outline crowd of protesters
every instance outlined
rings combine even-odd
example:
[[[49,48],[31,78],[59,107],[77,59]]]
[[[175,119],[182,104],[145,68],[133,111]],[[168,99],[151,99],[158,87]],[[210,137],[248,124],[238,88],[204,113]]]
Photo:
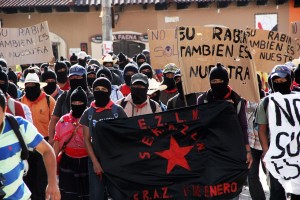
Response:
[[[173,109],[224,100],[232,103],[235,107],[243,135],[245,147],[247,154],[245,159],[249,169],[248,181],[251,197],[255,200],[262,200],[266,199],[262,185],[259,179],[259,166],[263,157],[268,149],[268,117],[264,105],[265,98],[269,93],[278,92],[284,95],[300,92],[300,65],[296,66],[290,63],[275,66],[270,73],[268,92],[263,88],[261,77],[257,74],[259,92],[262,99],[260,103],[251,102],[244,99],[231,88],[227,68],[219,63],[210,71],[209,80],[211,88],[207,91],[202,91],[198,93],[184,94],[181,77],[180,66],[170,63],[165,66],[161,66],[162,70],[152,69],[149,50],[145,50],[132,58],[129,58],[121,52],[116,56],[112,51],[99,60],[95,59],[83,52],[71,56],[69,60],[61,58],[52,65],[48,63],[22,66],[22,77],[17,77],[16,73],[11,70],[4,59],[0,59],[0,88],[2,92],[0,96],[0,113],[7,113],[24,118],[19,123],[33,124],[36,128],[28,127],[34,130],[26,140],[30,147],[35,148],[28,157],[29,169],[23,180],[31,192],[31,200],[38,200],[45,199],[49,193],[45,193],[47,186],[52,190],[52,199],[59,199],[54,187],[53,174],[47,165],[50,159],[45,157],[45,152],[50,151],[48,147],[52,145],[52,154],[56,156],[57,168],[53,167],[58,177],[58,184],[62,200],[86,199],[99,200],[108,199],[109,196],[116,200],[126,199],[122,193],[106,178],[99,159],[93,149],[92,139],[93,135],[93,125],[96,121],[118,118],[125,118],[140,115],[162,112]],[[279,182],[270,174],[270,200],[285,200],[288,196]],[[14,191],[9,187],[3,187],[6,193],[5,200],[17,196],[21,197],[29,194],[23,182],[19,178]],[[0,167],[0,172],[7,172],[12,170],[8,165]],[[1,141],[4,134],[0,134],[0,148],[6,145]],[[300,199],[299,195],[291,195],[291,200]],[[1,119],[1,131],[6,130],[3,126],[5,119]],[[23,164],[19,173],[23,173],[25,168]],[[12,179],[11,175],[7,175],[6,179]],[[6,159],[0,156],[0,162]]]

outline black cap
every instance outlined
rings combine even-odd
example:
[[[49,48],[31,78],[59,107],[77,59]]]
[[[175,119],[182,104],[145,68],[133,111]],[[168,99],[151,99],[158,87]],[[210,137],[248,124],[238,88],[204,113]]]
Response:
[[[101,68],[103,69],[98,70],[97,75],[96,73],[97,78],[102,77],[106,77],[111,83],[113,79],[112,74],[112,72],[106,67]]]
[[[18,78],[15,72],[11,70],[13,69],[9,68],[8,70],[7,77],[8,75],[8,80],[10,80],[14,83],[16,84],[18,82]]]
[[[43,82],[44,82],[48,79],[52,79],[57,80],[57,78],[55,72],[54,72],[47,67],[46,68],[45,66],[44,71],[41,76],[42,83]]]
[[[97,75],[96,74],[99,69],[99,66],[95,64],[91,64],[93,65],[89,65],[87,68],[87,74],[91,74],[90,73]]]
[[[108,91],[110,95],[111,93],[111,83],[108,79],[104,77],[99,77],[101,78],[97,78],[94,82],[92,86],[94,92],[94,89],[98,86],[102,86],[106,88]]]
[[[84,105],[87,105],[87,96],[85,92],[82,88],[81,86],[78,87],[72,92],[70,100],[72,101],[70,103],[74,101],[80,101],[84,102]]]
[[[55,64],[54,71],[55,69],[55,73],[59,72],[57,71],[63,68],[65,68],[67,71],[68,68],[65,62],[61,61],[57,61]]]
[[[132,71],[136,73],[138,73],[138,68],[135,64],[131,63],[129,63],[125,66],[124,71],[124,73],[125,75],[127,71]]]
[[[220,63],[217,63],[217,65],[211,69],[209,77],[209,80],[216,79],[220,79],[224,81],[224,82],[228,84],[229,80],[229,77],[228,72],[224,66]]]

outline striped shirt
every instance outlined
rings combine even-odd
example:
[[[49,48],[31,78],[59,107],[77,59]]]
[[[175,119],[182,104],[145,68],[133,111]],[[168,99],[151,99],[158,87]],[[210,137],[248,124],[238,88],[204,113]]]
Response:
[[[16,200],[25,199],[29,199],[31,194],[29,190],[23,181],[24,164],[20,156],[22,150],[18,140],[11,126],[6,119],[3,122],[3,128],[0,134],[0,172],[4,175],[5,179],[4,184],[4,191],[7,195],[3,199]],[[31,123],[20,117],[15,117],[20,127],[20,131],[29,149],[33,149],[42,141],[43,137]]]

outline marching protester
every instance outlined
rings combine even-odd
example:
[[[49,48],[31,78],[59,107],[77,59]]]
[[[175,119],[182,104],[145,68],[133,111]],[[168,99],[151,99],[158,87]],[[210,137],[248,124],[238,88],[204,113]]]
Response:
[[[54,67],[55,73],[57,77],[57,83],[61,90],[66,91],[68,91],[70,88],[70,84],[68,78],[68,68],[65,62],[59,61],[57,62],[56,62]]]
[[[139,68],[143,63],[147,62],[147,58],[146,57],[143,53],[139,53],[136,58],[136,62]]]
[[[88,65],[86,71],[87,69],[87,82],[89,89],[92,89],[92,85],[93,83],[96,79],[96,74],[99,69],[99,68],[100,67],[95,64],[91,64],[93,65]]]
[[[138,68],[135,64],[131,63],[128,63],[125,67],[123,73],[123,75],[125,83],[120,86],[120,90],[122,93],[125,98],[131,91],[130,92],[131,79],[134,74],[138,73]]]
[[[148,78],[149,79],[153,78],[153,70],[151,66],[147,63],[146,62],[144,63],[140,66],[138,71],[140,72],[138,73],[142,73],[145,74]]]
[[[283,95],[294,94],[291,90],[292,85],[292,81],[291,70],[287,66],[283,65],[276,65],[273,69],[270,75],[270,86],[272,87],[272,91],[281,93]],[[259,138],[262,148],[262,157],[263,159],[269,148],[269,132],[268,134],[269,126],[268,105],[269,99],[267,96],[260,101],[256,115],[256,123],[258,123],[258,134]],[[270,199],[275,200],[285,200],[286,198],[285,190],[279,181],[270,173]],[[291,200],[300,200],[300,195],[291,194]]]
[[[81,86],[85,91],[87,95],[88,103],[87,105],[91,105],[89,104],[94,100],[94,96],[93,95],[88,88],[87,83],[87,77],[86,73],[87,73],[85,68],[77,64],[75,64],[70,68],[68,77],[70,82],[70,90],[63,92],[58,98],[56,102],[55,106],[51,119],[49,127],[49,143],[53,145],[53,139],[55,130],[55,126],[58,121],[60,117],[70,112],[70,97],[72,93],[77,87]]]
[[[85,53],[87,52],[81,51],[77,54],[77,64],[85,68],[87,68],[87,56],[89,56]]]
[[[121,99],[116,103],[118,104],[122,107],[123,107],[128,117],[136,116],[141,115],[162,112],[160,105],[156,102],[150,99],[147,94],[149,85],[148,79],[146,75],[139,73],[135,74],[131,77],[131,82],[130,91],[132,92],[122,99]]]
[[[32,115],[30,110],[28,106],[18,101],[10,96],[9,93],[12,90],[9,90],[9,84],[13,84],[14,83],[9,83],[8,79],[8,75],[4,72],[3,73],[1,66],[0,68],[0,89],[6,97],[7,107],[6,113],[13,114],[11,115],[18,116],[23,117],[23,118],[32,123]]]
[[[1,152],[0,163],[1,161],[0,169],[0,173],[6,181],[3,181],[3,190],[6,194],[3,199],[30,199],[30,192],[23,181],[24,167],[23,159],[20,155],[25,151],[22,147],[22,141],[25,148],[27,147],[33,149],[41,155],[45,164],[47,173],[47,187],[43,190],[44,198],[38,198],[41,199],[47,199],[60,200],[60,194],[56,178],[56,164],[54,152],[50,145],[44,140],[42,135],[40,135],[37,129],[28,121],[20,117],[16,117],[13,119],[7,119],[9,118],[6,114],[7,105],[6,98],[0,90],[0,127],[1,131],[0,138],[0,146]],[[19,129],[19,133],[15,133],[13,127],[12,120],[14,120]],[[20,134],[22,140],[21,142],[15,134]],[[13,146],[19,146],[16,148],[10,148]]]
[[[17,74],[13,71],[11,70],[13,69],[9,68],[7,73],[8,79],[9,82],[14,83],[14,84],[17,88],[17,97],[16,99],[20,98],[22,95],[22,91],[19,89],[17,84],[18,80]]]
[[[37,74],[30,70],[25,79],[24,85],[25,87],[25,95],[21,98],[21,102],[27,105],[30,109],[32,113],[33,124],[37,129],[43,136],[46,141],[48,140],[48,127],[55,103],[54,99],[41,90],[47,83],[40,82],[39,78]],[[44,165],[42,156],[37,152],[33,151],[30,155],[28,161],[30,168],[25,179],[27,185],[32,193],[32,199],[45,199],[45,191],[47,184],[47,178],[46,169]]]
[[[167,89],[161,92],[160,99],[166,106],[168,101],[168,100],[173,97],[178,93],[177,90],[174,79],[174,77],[176,70],[178,70],[177,66],[173,63],[169,63],[164,67],[163,74],[163,84],[166,85],[167,85]]]
[[[77,63],[77,60],[78,58],[75,53],[71,53],[73,54],[71,55],[69,60],[70,60],[71,65],[73,65]]]
[[[259,175],[259,169],[260,163],[263,164],[261,159],[262,153],[262,148],[259,140],[258,133],[258,128],[257,124],[254,124],[255,117],[255,113],[257,109],[258,103],[249,101],[247,101],[246,108],[246,112],[248,128],[248,136],[251,152],[253,159],[253,161],[248,174],[248,181],[250,194],[253,199],[264,200],[266,199],[265,195]],[[259,74],[257,74],[257,78],[260,97],[260,99],[264,98],[266,95],[262,87],[262,82]]]
[[[107,67],[112,73],[113,80],[112,85],[117,85],[119,86],[124,83],[124,82],[123,78],[122,73],[119,69],[115,69],[114,66],[117,61],[118,60],[113,60],[113,57],[109,54],[107,54],[102,60],[102,62],[103,66]]]
[[[48,83],[47,84],[43,89],[45,93],[51,96],[56,100],[61,93],[63,92],[59,87],[57,84],[57,78],[55,72],[54,72],[46,67],[45,66],[43,73],[42,71],[41,78],[42,82]]]
[[[119,69],[123,71],[125,67],[129,62],[129,60],[126,55],[121,52],[118,54],[118,61]]]
[[[88,154],[84,144],[83,131],[82,125],[79,124],[79,120],[84,111],[87,107],[87,99],[86,94],[82,88],[79,87],[73,91],[71,95],[71,112],[61,117],[55,128],[54,144],[53,149],[54,147],[55,154],[58,158],[59,187],[61,192],[62,199],[67,200],[77,200],[89,199],[89,192],[88,169]]]
[[[85,110],[79,122],[83,125],[83,131],[85,146],[87,150],[89,157],[88,162],[89,184],[91,186],[89,192],[90,196],[90,200],[107,200],[107,195],[104,189],[107,187],[109,194],[116,200],[125,198],[123,196],[108,179],[106,179],[105,174],[101,166],[100,159],[96,156],[92,142],[93,135],[97,133],[94,132],[94,123],[98,121],[117,118],[126,118],[127,116],[122,107],[119,106],[114,103],[113,102],[110,97],[111,93],[111,83],[107,78],[101,77],[95,80],[93,84],[93,92],[95,99],[87,110]]]
[[[110,97],[113,102],[115,102],[124,97],[119,88],[117,85],[112,85],[111,91],[111,95]],[[101,77],[105,77],[106,78],[111,82],[112,82],[112,78],[113,79],[111,71],[108,68],[104,67],[99,70],[98,70],[97,74],[97,78]]]
[[[181,78],[181,73],[179,68],[175,73],[174,78],[175,83],[178,93],[173,97],[168,100],[167,106],[167,110],[169,110],[184,107],[195,105],[197,105],[197,99],[199,95],[195,93],[193,93],[185,95],[183,89]]]
[[[238,95],[235,91],[233,91],[229,85],[229,77],[228,72],[224,66],[220,63],[216,63],[218,64],[210,70],[209,78],[211,89],[206,92],[200,96],[197,101],[198,105],[199,104],[207,103],[215,101],[225,100],[232,103],[236,110],[242,131],[243,131],[244,141],[247,155],[246,158],[246,163],[248,164],[248,168],[250,168],[252,163],[252,157],[250,148],[248,140],[247,125],[245,105],[245,100]]]
[[[18,90],[17,86],[13,83],[12,82],[8,82],[8,90],[7,92],[10,96],[11,97],[16,100],[19,98],[18,95]]]
[[[150,98],[152,100],[156,102],[160,105],[162,112],[167,111],[167,106],[160,101],[160,92],[166,89],[168,87],[165,85],[163,85],[155,79],[153,78],[148,79],[149,85],[147,94]]]

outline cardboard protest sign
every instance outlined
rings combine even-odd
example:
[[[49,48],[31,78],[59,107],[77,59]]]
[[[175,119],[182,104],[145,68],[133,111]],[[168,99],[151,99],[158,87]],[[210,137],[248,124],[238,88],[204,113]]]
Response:
[[[299,164],[300,156],[300,113],[299,115],[300,107],[300,96],[295,94],[287,95],[283,95],[276,93],[269,96],[268,112],[269,120],[270,140],[270,144],[269,149],[266,154],[264,158],[265,163],[267,168],[274,177],[279,180],[282,185],[287,193],[300,194],[300,162]]]
[[[247,31],[251,53],[255,62],[256,70],[265,72],[270,73],[275,65],[283,64],[294,59],[299,57],[297,50],[297,45],[295,40],[290,36],[286,34],[280,33],[273,31],[262,30],[256,29],[248,29]]]
[[[48,24],[45,20],[45,22],[40,23],[30,27],[20,28],[0,28],[0,57],[5,59],[9,66],[24,64],[38,63],[47,62],[51,61],[53,57],[52,47],[49,34]]]
[[[252,56],[248,48],[246,34],[243,30],[217,27],[179,27],[177,33],[180,66],[182,75],[183,85],[185,93],[199,92],[208,90],[210,88],[209,75],[211,68],[215,66],[218,61],[228,68],[229,77],[230,79],[229,84],[239,95],[248,100],[255,102],[259,101],[257,78],[255,67],[253,63]]]
[[[178,61],[178,56],[177,41],[176,36],[175,29],[166,29],[164,30],[148,30],[148,37],[150,52],[151,66],[155,69],[163,69],[164,66],[169,63],[174,63],[178,66],[179,62]]]

